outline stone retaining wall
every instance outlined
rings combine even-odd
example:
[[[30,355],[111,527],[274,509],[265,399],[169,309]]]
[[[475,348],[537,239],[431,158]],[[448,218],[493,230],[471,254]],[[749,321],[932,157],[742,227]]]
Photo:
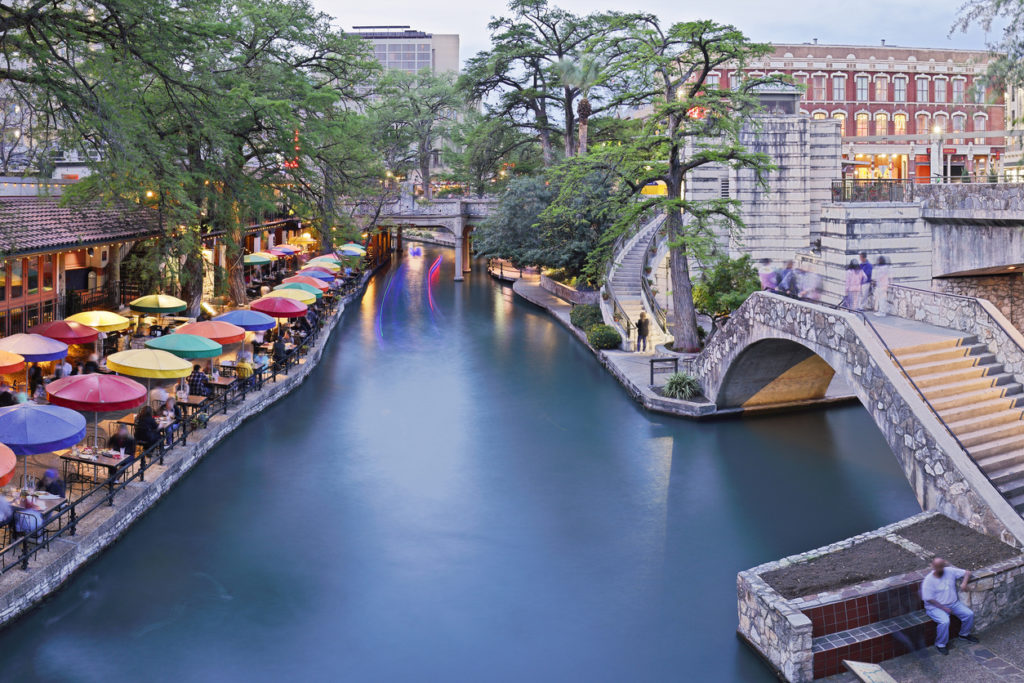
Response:
[[[372,273],[366,273],[360,288],[341,301],[335,314],[329,319],[316,343],[305,356],[303,363],[292,368],[287,376],[280,376],[276,382],[266,384],[261,391],[249,393],[246,400],[229,409],[226,415],[213,415],[206,429],[195,434],[195,442],[166,451],[164,467],[154,467],[148,470],[146,482],[134,482],[116,496],[114,505],[104,517],[104,510],[97,510],[94,515],[98,522],[88,516],[79,523],[78,535],[53,540],[49,549],[39,553],[32,559],[28,570],[13,569],[0,576],[0,625],[6,624],[29,609],[56,590],[78,570],[114,542],[162,497],[213,448],[245,421],[288,394],[301,383],[318,364],[324,349],[349,303],[361,295]]]
[[[558,282],[541,273],[540,280],[541,287],[558,297],[573,304],[589,304],[598,305],[600,302],[600,292],[596,290],[578,290]]]
[[[919,604],[917,588],[927,569],[845,587],[840,590],[786,600],[760,577],[766,573],[819,558],[876,538],[885,538],[917,554],[925,567],[931,553],[908,542],[897,535],[900,530],[937,514],[922,513],[896,523],[820,548],[772,562],[739,573],[737,579],[739,635],[763,657],[788,681],[800,682],[813,680],[815,673],[813,642],[817,614],[823,607],[851,602],[867,604],[874,596],[909,590]],[[981,630],[1024,612],[1024,555],[1017,556],[976,571],[961,598],[975,612],[977,628]]]

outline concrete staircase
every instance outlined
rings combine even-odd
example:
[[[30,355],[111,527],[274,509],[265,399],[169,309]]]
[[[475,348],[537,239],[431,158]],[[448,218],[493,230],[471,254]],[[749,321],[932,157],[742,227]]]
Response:
[[[1005,372],[1003,366],[986,345],[978,343],[976,337],[962,337],[932,342],[897,349],[893,352],[908,374],[979,466],[1018,513],[1024,515],[1024,389],[1013,374]]]
[[[653,233],[659,229],[664,221],[662,216],[650,221],[628,242],[620,253],[615,255],[615,263],[610,280],[611,294],[634,327],[641,312],[646,310],[648,316],[651,320],[649,340],[649,347],[666,340],[650,311],[645,308],[641,288],[642,284],[644,255]],[[635,329],[630,336],[631,342],[636,342]]]

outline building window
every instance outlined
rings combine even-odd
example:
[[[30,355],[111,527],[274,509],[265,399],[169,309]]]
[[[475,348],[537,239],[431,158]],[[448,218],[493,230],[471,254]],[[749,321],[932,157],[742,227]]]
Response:
[[[827,99],[826,88],[826,77],[822,74],[821,76],[812,76],[812,99],[818,101],[823,101]]]
[[[906,93],[907,79],[904,77],[896,77],[893,82],[893,100],[896,102],[906,102]]]
[[[875,101],[882,102],[888,101],[888,79],[883,77],[875,80]]]
[[[868,76],[856,76],[856,100],[864,102],[868,101],[868,93],[869,81]]]
[[[929,118],[928,114],[920,113],[916,115],[916,133],[919,135],[928,135],[930,132]]]
[[[977,132],[985,132],[987,128],[987,119],[983,116],[978,115],[974,119],[974,130]],[[975,138],[975,144],[985,144],[988,138]]]
[[[884,113],[877,113],[875,116],[875,135],[880,136],[888,135],[888,116]]]
[[[43,291],[48,293],[53,291],[54,277],[54,257],[52,254],[44,257],[43,268]]]
[[[7,278],[8,264],[5,262],[0,262],[0,301],[6,301],[7,286],[8,276]],[[0,327],[0,334],[4,331],[2,327]]]
[[[21,259],[17,259],[10,262],[11,292],[11,298],[19,298],[23,296],[23,263]]]
[[[826,112],[818,111],[814,111],[811,117],[815,120],[823,120],[827,118]]]
[[[936,79],[934,83],[934,101],[937,103],[947,103],[947,82],[943,79]]]
[[[952,83],[952,87],[953,103],[957,104],[961,104],[964,102],[965,82],[963,79],[955,79]]]
[[[895,135],[907,135],[907,114],[896,114],[893,116],[894,132]]]
[[[710,89],[718,89],[719,87],[720,79],[719,74],[709,73],[705,79],[705,86]]]
[[[867,113],[858,113],[855,118],[856,124],[856,135],[861,137],[869,135],[868,130],[870,117]]]
[[[986,83],[984,79],[980,78],[976,78],[972,85],[972,92],[974,103],[981,104],[985,103],[986,95]],[[1011,101],[1015,100],[1016,88],[1010,88],[1011,97]]]
[[[846,81],[845,76],[837,75],[832,76],[832,99],[836,101],[846,101]]]
[[[929,101],[929,87],[928,80],[924,78],[920,78],[916,80],[917,86],[916,101],[920,103],[927,102]]]
[[[940,135],[945,133],[947,129],[945,117],[939,117],[937,116],[934,120],[933,128],[933,132]]]
[[[27,267],[27,295],[34,295],[38,294],[39,288],[39,280],[38,257],[34,257],[26,259]]]
[[[846,136],[846,114],[841,112],[837,112],[833,114],[833,118],[839,121],[839,130],[841,138]]]

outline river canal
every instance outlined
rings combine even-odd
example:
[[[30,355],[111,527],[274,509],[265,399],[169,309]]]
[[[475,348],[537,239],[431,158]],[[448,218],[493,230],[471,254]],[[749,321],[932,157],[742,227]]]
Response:
[[[0,669],[8,682],[247,681],[772,681],[771,673],[735,638],[737,571],[878,527],[919,511],[908,485],[875,425],[859,406],[755,419],[697,423],[645,413],[564,329],[478,269],[462,284],[452,283],[452,251],[427,247],[420,257],[405,255],[347,313],[316,372],[303,386],[227,439],[119,542],[40,608],[0,632]]]

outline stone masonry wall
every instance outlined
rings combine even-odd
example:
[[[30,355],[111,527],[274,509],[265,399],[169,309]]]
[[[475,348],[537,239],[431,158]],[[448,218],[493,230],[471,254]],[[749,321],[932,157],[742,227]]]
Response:
[[[341,318],[347,303],[362,293],[361,288],[341,302],[314,346],[308,352],[303,363],[291,369],[290,374],[266,385],[263,390],[249,394],[247,400],[229,409],[227,414],[214,416],[205,430],[195,434],[195,440],[187,445],[175,447],[166,453],[164,468],[155,467],[149,471],[145,482],[135,482],[117,495],[115,504],[105,516],[97,512],[95,516],[103,520],[93,525],[89,517],[80,522],[78,535],[52,541],[49,549],[36,555],[27,571],[16,569],[0,576],[0,625],[7,623],[29,609],[57,589],[79,569],[128,530],[131,525],[165,494],[213,448],[249,418],[257,414],[295,389],[317,365],[335,327]],[[369,277],[368,273],[363,280],[364,286]]]
[[[1016,327],[1024,326],[1024,273],[1011,273],[1003,275],[997,275],[939,278],[932,280],[932,289],[939,292],[964,296],[981,298],[991,302]]]
[[[706,396],[715,401],[736,358],[755,342],[766,339],[787,339],[812,350],[825,361],[851,386],[878,426],[898,460],[923,510],[937,510],[971,527],[1018,547],[1024,544],[1024,521],[996,490],[935,417],[911,385],[890,360],[880,340],[855,314],[827,309],[777,295],[759,292],[752,295],[701,353],[694,365]]]
[[[587,291],[583,290],[578,290],[558,282],[542,274],[540,278],[540,283],[541,287],[558,297],[573,304],[592,304],[597,305],[600,301],[600,292],[596,290]]]

